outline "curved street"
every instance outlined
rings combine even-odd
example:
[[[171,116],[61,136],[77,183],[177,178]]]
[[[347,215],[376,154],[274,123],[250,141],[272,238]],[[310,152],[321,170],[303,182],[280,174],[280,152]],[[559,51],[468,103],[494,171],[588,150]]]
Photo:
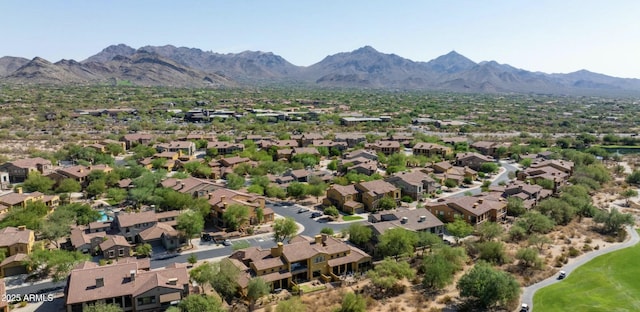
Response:
[[[579,257],[574,261],[559,269],[565,271],[568,276],[577,268],[598,256],[632,246],[636,244],[640,241],[640,237],[637,231],[632,227],[627,227],[627,231],[630,235],[629,239],[622,243],[608,246],[595,251],[590,252]],[[536,291],[542,288],[561,281],[557,279],[557,275],[556,274],[538,283],[529,286],[524,289],[521,301],[529,305],[532,312],[533,310],[533,297]]]

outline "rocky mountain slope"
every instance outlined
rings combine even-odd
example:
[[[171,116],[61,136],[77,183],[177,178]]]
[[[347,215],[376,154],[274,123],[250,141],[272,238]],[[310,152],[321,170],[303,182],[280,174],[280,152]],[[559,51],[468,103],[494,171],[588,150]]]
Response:
[[[86,84],[127,82],[136,85],[151,86],[200,87],[237,87],[261,85],[291,85],[312,87],[426,90],[491,93],[551,93],[555,94],[618,95],[640,94],[640,79],[628,79],[612,77],[583,70],[567,74],[550,74],[528,71],[492,61],[476,63],[454,51],[427,62],[417,62],[392,54],[382,53],[369,46],[328,56],[319,62],[308,67],[296,66],[279,56],[269,52],[247,51],[239,53],[221,54],[194,48],[176,47],[171,45],[142,47],[137,50],[123,44],[110,46],[83,61],[64,60],[54,63],[38,58],[31,60],[12,57],[0,57],[0,83]]]

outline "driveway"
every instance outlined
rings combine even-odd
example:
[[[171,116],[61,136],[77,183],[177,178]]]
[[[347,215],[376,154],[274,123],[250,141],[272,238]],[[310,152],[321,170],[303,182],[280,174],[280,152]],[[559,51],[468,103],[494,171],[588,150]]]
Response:
[[[574,261],[559,269],[564,270],[567,274],[568,277],[575,269],[596,257],[608,253],[632,246],[636,244],[640,241],[640,237],[635,229],[631,227],[627,227],[627,231],[631,237],[624,242],[619,244],[613,245],[585,254]],[[533,311],[533,297],[536,291],[542,288],[558,282],[557,275],[554,275],[540,282],[524,288],[524,290],[521,301],[528,304]]]

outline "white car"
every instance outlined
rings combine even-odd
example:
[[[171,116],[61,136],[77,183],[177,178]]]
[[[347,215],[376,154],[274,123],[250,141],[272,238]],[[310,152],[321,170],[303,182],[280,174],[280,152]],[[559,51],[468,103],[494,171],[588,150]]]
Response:
[[[529,312],[530,308],[529,308],[528,304],[524,303],[521,304],[520,312]]]
[[[561,280],[565,278],[566,276],[566,272],[564,271],[560,271],[558,276],[558,280]]]

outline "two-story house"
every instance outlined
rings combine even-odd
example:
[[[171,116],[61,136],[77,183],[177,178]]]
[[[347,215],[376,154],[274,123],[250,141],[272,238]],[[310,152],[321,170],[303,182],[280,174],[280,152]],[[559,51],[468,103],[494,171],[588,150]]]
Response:
[[[430,157],[437,156],[443,159],[445,158],[447,154],[451,154],[453,150],[449,147],[438,144],[432,143],[419,142],[414,145],[412,151],[413,155]]]
[[[212,149],[216,149],[217,155],[226,155],[235,154],[243,151],[244,149],[244,144],[239,143],[235,143],[223,141],[217,141],[213,142],[208,142],[207,147],[208,150]]]
[[[45,159],[38,157],[33,158],[29,158],[21,159],[5,163],[0,166],[0,171],[7,172],[9,176],[10,183],[20,183],[25,181],[28,177],[29,173],[34,172],[38,172],[43,175],[47,175],[53,171],[53,166],[50,160]]]
[[[377,153],[381,153],[385,155],[389,155],[397,153],[399,153],[401,149],[401,145],[400,142],[396,141],[378,141],[374,143],[369,143],[365,144],[365,148],[368,149],[375,151]]]
[[[239,281],[240,287],[245,290],[251,277],[256,276],[261,278],[271,285],[272,289],[281,288],[290,288],[299,283],[314,279],[318,279],[326,282],[339,281],[341,276],[348,273],[363,272],[371,266],[371,257],[361,250],[331,236],[324,235],[316,235],[314,239],[301,236],[293,237],[287,245],[279,242],[276,246],[266,250],[259,247],[251,247],[234,252],[228,259],[242,272]]]
[[[145,211],[143,212],[121,212],[116,214],[113,223],[113,227],[118,230],[119,234],[125,237],[126,240],[130,243],[138,243],[142,242],[138,236],[139,233],[155,225],[158,221],[154,211]]]
[[[461,153],[456,154],[456,166],[466,167],[465,166],[475,170],[479,170],[482,165],[485,163],[495,162],[493,158],[489,156],[485,156],[474,152],[467,152]]]
[[[72,270],[69,276],[65,290],[65,311],[70,312],[81,312],[89,305],[100,303],[117,305],[124,311],[164,311],[173,303],[180,301],[190,293],[189,278],[186,266],[175,265],[157,270],[149,271],[141,270],[139,261],[127,261],[109,265],[101,266],[91,262],[86,262]]]
[[[227,226],[224,218],[224,214],[227,208],[232,205],[238,205],[246,207],[249,209],[249,218],[248,223],[252,225],[258,224],[257,209],[261,209],[264,218],[263,222],[269,222],[274,220],[274,214],[273,210],[269,208],[265,208],[265,198],[254,194],[241,192],[228,189],[218,189],[208,194],[208,202],[211,207],[211,216],[213,220],[218,226],[225,227]]]
[[[414,200],[422,199],[425,195],[435,193],[440,185],[427,173],[420,171],[415,171],[411,172],[399,172],[384,180],[401,189],[402,195],[411,197]]]
[[[326,206],[332,205],[344,212],[351,213],[361,212],[362,208],[366,211],[374,211],[378,209],[380,200],[386,196],[391,198],[399,202],[401,192],[399,188],[387,182],[380,180],[362,182],[346,186],[338,185],[333,185],[327,189],[326,196],[322,203]]]
[[[7,227],[0,230],[0,249],[4,250],[6,258],[0,263],[0,277],[12,276],[27,273],[27,268],[24,263],[33,249],[35,242],[35,237],[34,232],[23,226],[16,227]]]
[[[455,216],[459,216],[472,225],[476,225],[488,221],[502,221],[506,216],[506,211],[507,201],[501,197],[495,197],[481,194],[477,196],[450,197],[440,199],[436,202],[429,202],[425,204],[425,208],[434,215],[447,222],[451,222],[455,220]]]
[[[121,235],[109,235],[103,242],[99,244],[100,249],[105,259],[113,259],[126,257],[130,257],[133,251],[130,243]]]

